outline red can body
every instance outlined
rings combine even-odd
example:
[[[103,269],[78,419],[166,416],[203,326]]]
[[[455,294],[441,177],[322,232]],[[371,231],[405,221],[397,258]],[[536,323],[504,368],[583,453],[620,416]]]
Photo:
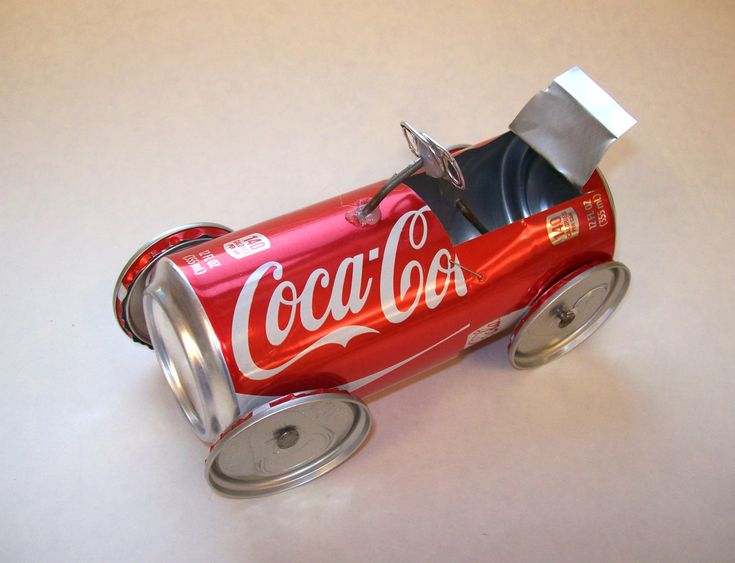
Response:
[[[404,121],[400,127],[415,159],[391,178],[236,232],[212,222],[190,224],[165,232],[142,247],[125,265],[115,286],[113,301],[117,321],[128,336],[154,350],[169,384],[197,437],[211,445],[204,472],[212,489],[228,497],[247,498],[278,492],[303,484],[336,467],[359,449],[370,433],[372,416],[363,398],[444,362],[482,341],[510,331],[508,354],[511,365],[522,370],[545,364],[575,348],[598,329],[618,307],[630,284],[630,270],[613,259],[616,229],[613,199],[597,166],[604,151],[636,121],[576,66],[563,74],[528,102],[504,134],[479,144],[448,149]]]
[[[377,183],[269,221],[198,244],[165,257],[156,270],[168,270],[196,304],[219,359],[216,366],[205,369],[225,371],[238,405],[236,415],[267,400],[305,390],[338,388],[363,397],[453,357],[463,349],[509,328],[538,294],[570,272],[586,264],[612,259],[615,237],[613,204],[603,178],[596,171],[576,198],[454,246],[444,228],[427,204],[407,185],[401,185],[380,204],[381,221],[366,227],[347,220],[350,213],[383,184]],[[152,302],[157,292],[170,291],[171,281],[154,272],[147,291]]]

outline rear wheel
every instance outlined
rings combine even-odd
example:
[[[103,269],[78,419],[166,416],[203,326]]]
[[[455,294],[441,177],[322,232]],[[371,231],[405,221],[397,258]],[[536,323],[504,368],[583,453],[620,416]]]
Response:
[[[529,310],[519,321],[511,337],[509,348],[509,360],[514,367],[523,369],[540,366],[570,351],[589,337],[610,317],[625,295],[630,282],[630,272],[626,266],[618,262],[611,261],[604,263],[588,266],[576,271],[553,286],[534,301]]]
[[[231,229],[215,223],[192,223],[165,232],[144,245],[131,258],[122,270],[116,282],[113,295],[113,308],[117,321],[125,333],[134,341],[153,348],[143,309],[143,295],[147,279],[157,262],[164,257],[188,247],[231,233]]]

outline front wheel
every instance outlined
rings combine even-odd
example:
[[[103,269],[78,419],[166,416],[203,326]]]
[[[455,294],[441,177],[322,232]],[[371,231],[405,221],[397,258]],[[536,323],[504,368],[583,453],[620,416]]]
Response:
[[[353,454],[368,436],[371,425],[371,414],[363,401],[345,392],[334,390],[324,390],[286,396],[261,406],[236,421],[213,446],[206,461],[206,477],[213,489],[224,496],[241,498],[258,497],[283,491],[308,482],[338,466]]]

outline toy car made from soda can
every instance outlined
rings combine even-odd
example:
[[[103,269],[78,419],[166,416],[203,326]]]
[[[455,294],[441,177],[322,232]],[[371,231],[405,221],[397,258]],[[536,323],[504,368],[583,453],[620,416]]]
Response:
[[[131,338],[154,349],[169,384],[198,437],[212,446],[205,465],[207,480],[216,491],[227,496],[250,497],[286,490],[319,476],[348,458],[370,433],[371,415],[362,398],[444,361],[479,342],[510,330],[509,360],[517,369],[538,366],[566,353],[592,334],[613,312],[628,288],[630,275],[626,266],[614,261],[615,209],[606,183],[596,166],[606,147],[636,122],[577,67],[563,74],[527,104],[505,134],[491,140],[449,150],[405,122],[401,125],[415,160],[395,177],[236,232],[216,224],[193,224],[169,231],[143,247],[125,266],[115,287],[114,306],[118,323]]]

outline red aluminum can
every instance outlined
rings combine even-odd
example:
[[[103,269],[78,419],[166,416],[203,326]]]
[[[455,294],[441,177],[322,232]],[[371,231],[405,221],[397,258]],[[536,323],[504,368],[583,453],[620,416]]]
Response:
[[[190,225],[164,234],[137,254],[124,269],[115,292],[115,312],[127,334],[154,348],[169,383],[198,437],[213,445],[207,462],[207,479],[218,492],[231,496],[255,496],[279,491],[304,483],[337,465],[357,449],[370,430],[370,414],[362,398],[443,362],[481,341],[514,328],[509,355],[515,367],[530,367],[553,359],[585,339],[611,314],[628,287],[629,270],[612,259],[615,245],[615,213],[611,195],[601,174],[595,170],[582,187],[575,187],[514,133],[453,152],[467,187],[460,199],[446,181],[418,169],[380,200],[377,220],[356,222],[355,215],[386,183],[380,182],[236,232],[212,224]]]

